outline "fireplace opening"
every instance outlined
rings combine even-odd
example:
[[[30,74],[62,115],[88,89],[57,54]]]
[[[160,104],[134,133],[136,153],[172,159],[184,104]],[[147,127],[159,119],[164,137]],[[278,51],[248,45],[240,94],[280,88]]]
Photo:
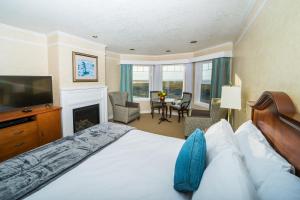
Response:
[[[99,104],[95,104],[93,105],[87,106],[74,109],[73,110],[73,127],[74,133],[85,129],[95,125],[98,124],[99,124],[100,120],[99,119]]]

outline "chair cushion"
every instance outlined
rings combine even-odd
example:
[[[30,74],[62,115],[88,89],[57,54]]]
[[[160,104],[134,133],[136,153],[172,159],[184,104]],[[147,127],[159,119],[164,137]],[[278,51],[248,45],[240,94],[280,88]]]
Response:
[[[135,108],[131,107],[129,108],[128,109],[128,116],[129,118],[133,116],[138,114],[139,112],[139,108]]]
[[[113,103],[115,104],[123,106],[126,106],[126,101],[125,94],[123,93],[114,93],[113,95],[112,93]]]
[[[170,107],[174,108],[172,109],[180,110],[181,106],[180,108],[180,105],[174,104],[176,105],[170,105]]]
[[[174,189],[181,192],[191,192],[196,190],[199,186],[201,178],[206,166],[206,143],[205,138],[203,133],[200,129],[196,129],[188,138],[182,147],[177,158],[175,167],[174,180]]]
[[[214,123],[218,122],[220,119],[225,118],[226,118],[227,114],[227,109],[223,108],[220,108],[221,100],[222,99],[216,98],[212,98],[210,108],[210,117],[212,118],[213,122]]]
[[[185,136],[189,136],[196,128],[201,128],[199,129],[205,130],[209,128],[213,123],[211,118],[203,117],[185,117],[184,122],[184,128]]]

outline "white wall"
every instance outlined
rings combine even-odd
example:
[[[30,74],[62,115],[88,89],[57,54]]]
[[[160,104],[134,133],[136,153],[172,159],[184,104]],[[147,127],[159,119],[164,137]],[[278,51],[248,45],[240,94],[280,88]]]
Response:
[[[106,51],[106,67],[105,71],[106,77],[106,84],[108,88],[108,92],[116,91],[120,91],[120,56],[119,54],[108,51]],[[112,108],[109,98],[108,100],[108,114],[109,118],[112,118]]]
[[[235,84],[242,86],[242,110],[235,112],[235,127],[250,118],[251,112],[249,106],[247,106],[247,101],[252,100],[257,100],[263,91],[282,91],[287,93],[292,99],[299,111],[300,108],[300,80],[299,82],[300,73],[300,14],[299,10],[300,6],[300,1],[294,0],[268,0],[261,11],[256,18],[252,18],[253,23],[234,46],[234,55],[233,64]],[[253,11],[258,13],[259,10]],[[255,13],[251,16],[256,16]]]
[[[97,43],[61,32],[57,32],[47,35],[42,34],[2,24],[0,24],[0,75],[52,75],[53,79],[53,85],[54,105],[60,105],[59,98],[60,100],[59,93],[60,88],[73,87],[87,85],[94,85],[105,84],[105,45]],[[72,51],[95,55],[98,56],[98,82],[73,82],[72,63]]]
[[[10,26],[2,24],[0,24],[0,74],[3,75],[48,75],[48,60],[47,53],[46,36],[44,35]]]
[[[48,46],[49,68],[49,73],[53,76],[54,82],[53,87],[55,88],[54,97],[54,102],[56,105],[60,105],[59,98],[59,92],[60,88],[67,88],[79,86],[94,85],[105,84],[105,46],[101,44],[89,41],[75,36],[60,32],[55,32],[48,35]],[[73,51],[98,56],[98,82],[73,82],[73,77],[72,54]]]

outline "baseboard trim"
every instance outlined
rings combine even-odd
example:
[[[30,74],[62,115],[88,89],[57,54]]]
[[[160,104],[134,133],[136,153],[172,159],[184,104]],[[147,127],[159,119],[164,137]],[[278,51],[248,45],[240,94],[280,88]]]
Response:
[[[142,114],[146,114],[151,113],[151,110],[143,110],[139,112]]]

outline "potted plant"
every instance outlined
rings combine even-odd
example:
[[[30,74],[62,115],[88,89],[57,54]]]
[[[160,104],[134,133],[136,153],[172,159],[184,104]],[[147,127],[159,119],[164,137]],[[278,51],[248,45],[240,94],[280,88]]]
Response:
[[[160,91],[158,94],[158,95],[160,99],[160,101],[164,102],[162,101],[164,101],[166,96],[167,96],[167,92],[163,91]]]

